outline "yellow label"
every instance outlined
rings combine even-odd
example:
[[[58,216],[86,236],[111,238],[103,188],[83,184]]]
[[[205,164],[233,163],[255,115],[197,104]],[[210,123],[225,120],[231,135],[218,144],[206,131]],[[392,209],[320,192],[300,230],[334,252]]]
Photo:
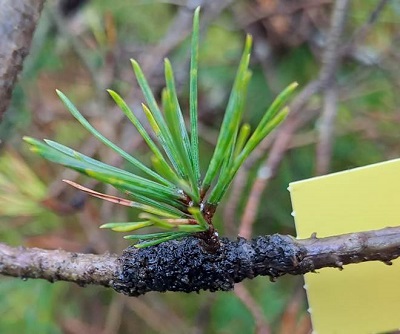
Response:
[[[400,225],[400,159],[390,161],[292,183],[289,185],[298,239],[309,238],[315,231],[318,238],[347,233],[371,230]],[[352,334],[379,333],[400,328],[400,259],[396,259],[391,267],[379,262],[369,262],[345,266],[343,271],[331,268],[326,268],[304,275],[314,334]]]

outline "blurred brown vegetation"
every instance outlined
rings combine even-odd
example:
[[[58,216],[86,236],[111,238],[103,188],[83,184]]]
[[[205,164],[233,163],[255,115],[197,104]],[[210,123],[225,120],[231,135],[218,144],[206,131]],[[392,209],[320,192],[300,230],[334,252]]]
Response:
[[[132,126],[110,100],[105,88],[117,90],[139,113],[141,98],[128,60],[135,57],[141,64],[156,94],[163,87],[162,59],[169,56],[175,69],[182,103],[185,108],[188,102],[189,37],[193,9],[202,3],[199,84],[201,163],[206,167],[212,152],[246,33],[252,33],[255,42],[251,64],[253,78],[250,86],[245,119],[253,125],[277,93],[292,81],[300,82],[299,93],[292,106],[293,112],[281,129],[256,152],[240,172],[218,215],[216,224],[221,234],[233,237],[239,233],[247,237],[278,232],[295,234],[287,185],[292,181],[399,157],[400,117],[398,89],[400,85],[400,4],[395,1],[354,0],[346,7],[346,1],[320,0],[285,1],[269,0],[172,1],[142,0],[103,0],[78,2],[80,1],[47,1],[35,33],[31,51],[13,95],[12,103],[0,126],[0,240],[12,244],[84,252],[119,252],[130,244],[118,235],[97,229],[103,222],[131,220],[137,213],[86,196],[62,183],[60,179],[78,180],[87,186],[100,189],[101,185],[33,156],[20,139],[24,135],[55,140],[111,164],[122,165],[119,158],[88,135],[67,112],[55,95],[56,87],[68,95],[97,129],[123,148],[146,161],[150,160],[149,152]],[[55,333],[239,333],[307,333],[311,330],[300,277],[286,277],[273,284],[260,277],[241,285],[231,293],[206,293],[188,295],[175,293],[151,294],[138,298],[128,298],[97,287],[82,288],[64,283],[51,284],[39,281],[22,282],[12,279],[0,278],[0,332]],[[113,195],[115,190],[107,187],[102,190]]]

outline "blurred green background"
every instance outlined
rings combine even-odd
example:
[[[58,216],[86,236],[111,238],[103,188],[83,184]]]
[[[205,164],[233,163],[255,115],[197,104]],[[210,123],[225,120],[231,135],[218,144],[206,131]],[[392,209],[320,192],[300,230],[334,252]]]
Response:
[[[141,63],[157,96],[163,86],[162,59],[169,56],[175,70],[182,104],[186,108],[188,101],[189,36],[193,9],[198,1],[96,0],[73,6],[77,1],[48,1],[42,14],[24,70],[14,91],[12,104],[0,127],[0,240],[10,244],[82,252],[120,252],[130,244],[113,232],[99,230],[98,226],[111,220],[122,221],[134,217],[137,213],[84,195],[62,183],[60,179],[67,178],[111,194],[115,190],[106,188],[31,154],[21,140],[24,135],[55,140],[108,163],[118,165],[122,163],[115,155],[88,135],[62,106],[55,93],[56,88],[62,90],[103,134],[144,161],[150,161],[149,152],[134,129],[110,100],[105,89],[111,88],[119,92],[139,113],[141,98],[128,59],[135,58]],[[310,325],[301,277],[284,277],[273,283],[262,277],[245,282],[235,292],[190,294],[172,293],[150,293],[139,298],[128,298],[103,288],[89,286],[84,288],[61,282],[25,281],[0,277],[0,333],[269,333],[309,333]],[[299,92],[320,75],[334,1],[221,0],[203,1],[199,80],[201,160],[204,170],[209,160],[230,91],[246,33],[252,33],[255,42],[251,65],[253,77],[249,90],[245,119],[254,126],[275,95],[292,81],[299,81]],[[353,0],[350,5],[340,47],[343,52],[336,71],[337,114],[331,126],[333,134],[329,173],[400,157],[400,94],[400,3],[396,1]],[[290,138],[269,183],[263,183],[262,173],[268,168],[268,141],[240,173],[228,199],[219,208],[215,223],[221,234],[235,238],[244,220],[250,223],[252,236],[274,233],[295,234],[287,183],[316,175],[317,148],[321,132],[319,126],[324,105],[324,94],[311,95],[299,114],[304,115],[290,134]],[[254,196],[253,182],[262,186],[256,207],[250,207]]]

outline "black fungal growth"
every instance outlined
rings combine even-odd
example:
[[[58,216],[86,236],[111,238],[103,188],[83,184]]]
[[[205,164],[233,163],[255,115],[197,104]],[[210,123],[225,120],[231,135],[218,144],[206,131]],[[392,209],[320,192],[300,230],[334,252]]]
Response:
[[[269,276],[273,279],[295,270],[305,255],[305,251],[302,247],[295,244],[290,236],[276,235],[260,237],[248,241],[239,237],[237,241],[231,241],[225,238],[221,239],[221,245],[216,252],[208,252],[200,245],[201,241],[193,237],[163,243],[157,246],[140,249],[132,247],[127,248],[119,259],[121,265],[112,287],[117,291],[132,296],[138,296],[150,291],[157,291],[161,292],[170,291],[190,292],[204,290],[215,291],[219,290],[226,291],[233,289],[234,284],[246,278],[252,278],[260,275]]]

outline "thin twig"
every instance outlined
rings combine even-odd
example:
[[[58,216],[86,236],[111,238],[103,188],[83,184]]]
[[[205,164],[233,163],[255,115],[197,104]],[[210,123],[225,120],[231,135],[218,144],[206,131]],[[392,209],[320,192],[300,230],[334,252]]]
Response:
[[[331,19],[331,26],[326,42],[326,47],[324,51],[322,62],[323,65],[320,72],[319,79],[322,83],[323,88],[331,84],[333,78],[339,62],[341,58],[339,54],[340,38],[342,34],[344,27],[347,15],[347,11],[349,0],[337,0],[334,7]]]
[[[164,334],[172,333],[184,333],[184,329],[176,326],[166,317],[155,310],[147,304],[147,303],[140,299],[131,299],[125,301],[129,309],[133,312],[139,317],[151,328],[157,333]],[[164,321],[160,321],[161,318]]]
[[[287,16],[292,15],[299,11],[303,11],[311,8],[324,6],[332,3],[335,0],[309,0],[305,1],[290,3],[291,2],[286,3],[281,9],[280,5],[275,7],[273,12],[268,6],[266,11],[262,6],[258,6],[256,11],[252,13],[253,15],[245,19],[242,23],[242,25],[248,26],[258,21],[267,19],[272,18],[275,16]]]
[[[340,60],[333,47],[337,46],[342,29],[343,29],[345,9],[347,5],[348,0],[337,0],[332,16],[332,25],[327,40],[327,47],[322,62],[322,66],[317,79],[307,84],[304,88],[290,105],[291,113],[286,121],[277,132],[276,139],[272,147],[268,158],[265,164],[261,165],[258,175],[252,188],[244,211],[239,230],[239,235],[247,238],[251,236],[252,226],[255,220],[258,210],[262,194],[264,191],[270,179],[274,177],[295,131],[302,122],[298,120],[305,116],[299,115],[312,96],[327,87],[337,67],[337,64]]]
[[[318,138],[316,150],[316,175],[323,175],[328,173],[330,168],[330,164],[332,153],[332,148],[334,136],[334,125],[336,117],[337,111],[337,88],[334,83],[329,87],[324,90],[324,104],[322,113],[318,123]]]
[[[59,12],[55,5],[49,7],[49,16],[52,22],[57,29],[59,34],[67,40],[69,45],[73,51],[79,58],[89,73],[91,78],[92,83],[96,89],[96,92],[100,95],[105,95],[104,91],[108,85],[105,81],[102,75],[100,75],[99,70],[93,63],[90,58],[87,52],[87,49],[81,41],[75,36],[69,32],[67,23],[63,16]]]
[[[294,333],[299,334],[305,334],[311,331],[310,315],[306,312],[302,306],[305,304],[305,294],[303,286],[304,282],[305,281],[301,280],[302,285],[297,284],[291,298],[288,302],[286,307],[282,315],[280,322],[279,334],[290,334]],[[304,313],[303,317],[299,320],[299,314]],[[309,326],[307,329],[307,323]],[[302,320],[305,318],[307,320]]]
[[[303,113],[296,112],[297,109],[292,108],[294,116],[288,118],[286,122],[281,127],[276,134],[275,140],[272,146],[267,159],[265,163],[259,168],[258,175],[250,191],[240,224],[238,234],[245,238],[250,238],[252,233],[252,227],[255,220],[262,194],[267,186],[269,181],[275,176],[281,161],[288,148],[291,141],[296,130],[297,129],[308,121],[313,116],[313,112]],[[311,94],[311,93],[316,86],[312,83],[307,85],[292,104],[293,106],[300,105],[299,101],[303,101],[302,95]]]
[[[256,327],[256,334],[271,334],[271,329],[265,318],[263,314],[262,308],[259,306],[245,286],[241,283],[235,284],[234,293],[242,302],[247,308],[253,316]]]
[[[358,44],[365,39],[369,31],[377,21],[384,8],[385,8],[389,0],[380,0],[372,11],[365,23],[358,29],[356,31],[352,36],[348,42],[342,47],[340,51],[341,55],[345,56],[345,55],[350,53],[352,48],[355,46],[356,42],[358,42]]]
[[[249,169],[244,165],[239,171],[236,176],[232,185],[230,191],[227,195],[226,203],[224,207],[224,215],[223,213],[224,221],[224,233],[228,236],[234,236],[237,232],[237,210],[239,205],[246,186],[248,183]]]
[[[109,304],[107,315],[105,319],[103,334],[109,334],[118,333],[121,325],[122,317],[124,309],[126,305],[125,300],[122,295],[115,295],[112,299],[110,305]]]
[[[237,234],[237,209],[239,205],[241,199],[244,193],[245,188],[248,183],[250,171],[254,164],[262,158],[270,145],[272,144],[273,138],[272,136],[265,138],[261,143],[250,156],[239,171],[235,178],[231,191],[229,193],[224,209],[224,228],[226,235],[233,236]]]
[[[241,225],[239,229],[239,235],[248,238],[251,236],[252,226],[255,220],[261,196],[268,183],[275,175],[296,129],[304,123],[297,118],[306,116],[300,115],[311,97],[317,94],[327,86],[336,69],[341,57],[346,54],[342,51],[333,58],[334,51],[330,52],[326,51],[318,79],[310,82],[304,88],[296,97],[290,105],[291,112],[286,121],[277,132],[276,136],[267,160],[260,168],[269,173],[269,177],[256,179],[252,189],[254,189],[254,196],[252,196],[253,190],[250,191],[250,195],[241,220]],[[359,41],[365,37],[368,30],[376,21],[379,15],[388,1],[382,0],[380,2],[372,12],[366,23],[358,30],[354,34],[345,48],[346,52],[350,52],[350,47],[356,40]],[[343,23],[337,21],[337,24],[332,26],[329,34],[337,46],[339,38],[338,32]],[[265,173],[260,174],[265,176]]]
[[[13,88],[18,76],[22,69],[24,60],[29,52],[32,39],[37,23],[39,17],[43,7],[44,0],[33,1],[21,0],[16,0],[12,1],[6,0],[0,0],[0,92],[0,122],[8,107],[11,99]]]
[[[335,80],[335,73],[340,59],[339,55],[340,51],[341,36],[345,25],[349,0],[337,0],[335,4],[331,21],[331,29],[327,41],[327,46],[325,49],[323,58],[324,62],[323,71],[321,70],[320,79],[324,84],[323,90],[324,92],[324,106],[319,121],[318,133],[319,133],[316,151],[316,174],[321,175],[325,174],[329,171],[332,149],[332,144],[334,132],[334,123],[336,118],[337,104],[337,92]]]
[[[220,14],[222,10],[226,8],[233,0],[221,0],[217,2],[208,0],[188,0],[186,6],[180,8],[169,28],[165,35],[158,45],[144,54],[145,57],[142,61],[143,70],[147,73],[153,73],[165,56],[176,47],[188,36],[191,31],[193,11],[197,7],[201,5],[204,12],[201,25],[202,27],[206,26],[209,22]]]
[[[88,334],[97,334],[101,333],[102,334],[102,331],[99,325],[95,324],[88,324],[79,319],[75,317],[67,317],[69,318],[62,319],[61,322],[61,326],[63,333],[74,334],[79,334],[83,333]]]
[[[108,286],[112,284],[115,273],[118,268],[117,256],[108,254],[100,255],[75,253],[58,250],[46,250],[37,248],[11,247],[5,244],[0,243],[0,272],[5,275],[19,277],[23,279],[32,278],[42,278],[54,282],[60,280],[74,282],[80,285],[93,284]]]
[[[213,253],[204,250],[199,239],[193,237],[163,243],[157,246],[140,249],[128,247],[121,256],[71,253],[59,250],[46,250],[34,248],[13,247],[0,243],[0,274],[23,278],[42,278],[52,282],[60,280],[78,283],[82,286],[88,284],[95,284],[111,287],[118,292],[133,296],[141,295],[151,291],[177,291],[190,292],[203,290],[222,291],[232,290],[235,283],[258,276],[268,276],[274,279],[286,274],[299,275],[326,267],[333,267],[341,269],[344,265],[369,261],[381,261],[390,266],[392,260],[400,257],[400,227],[390,227],[379,230],[346,234],[323,238],[312,237],[308,239],[298,240],[291,236],[278,234],[256,238],[248,241],[242,238],[235,241],[221,239],[220,248]]]

